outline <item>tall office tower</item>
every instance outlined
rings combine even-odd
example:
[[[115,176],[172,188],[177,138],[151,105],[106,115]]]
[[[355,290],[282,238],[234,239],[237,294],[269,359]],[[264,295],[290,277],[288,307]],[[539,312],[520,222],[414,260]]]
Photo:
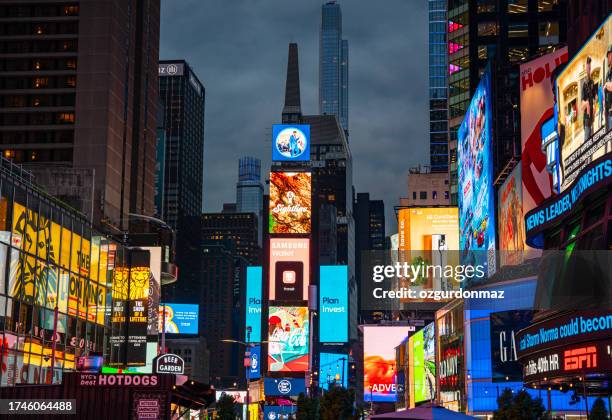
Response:
[[[449,103],[449,142],[451,194],[451,205],[457,205],[457,130],[463,119],[471,98],[488,63],[491,62],[494,75],[493,89],[496,93],[495,102],[494,164],[497,182],[503,181],[497,174],[507,173],[508,166],[515,165],[520,155],[519,65],[538,55],[550,52],[566,41],[566,1],[520,0],[507,1],[448,0]]]
[[[354,206],[354,210],[356,230],[356,251],[373,250],[384,250],[386,238],[385,235],[385,212],[383,200],[370,200],[370,193],[358,193]]]
[[[430,117],[429,122],[430,144],[430,164],[432,172],[448,172],[448,76],[447,15],[447,0],[428,0],[429,6],[429,103]]]
[[[159,92],[165,111],[164,116],[165,120],[164,124],[167,134],[165,150],[164,201],[163,212],[165,221],[174,228],[178,228],[181,217],[199,216],[202,212],[203,162],[204,136],[205,89],[192,69],[186,61],[182,60],[167,61],[159,61]]]
[[[236,211],[242,213],[253,213],[257,216],[258,236],[258,243],[261,248],[262,242],[263,199],[263,186],[261,182],[261,163],[260,159],[248,156],[239,159],[238,182],[236,188]]]
[[[36,182],[83,212],[97,224],[101,222],[122,230],[127,229],[128,213],[152,214],[153,210],[157,96],[158,90],[157,62],[159,46],[160,1],[118,0],[63,0],[55,1],[5,0],[0,3],[0,36],[2,40],[2,57],[0,61],[0,150],[4,156],[22,164],[35,174]]]
[[[331,0],[322,6],[319,52],[319,114],[324,115],[333,115],[337,116],[343,128],[348,134],[348,41],[342,39],[342,14],[340,6],[335,0]]]
[[[588,1],[580,0],[567,0],[567,36],[568,52],[570,57],[577,53],[590,36],[603,22],[612,11],[612,0],[592,0]]]

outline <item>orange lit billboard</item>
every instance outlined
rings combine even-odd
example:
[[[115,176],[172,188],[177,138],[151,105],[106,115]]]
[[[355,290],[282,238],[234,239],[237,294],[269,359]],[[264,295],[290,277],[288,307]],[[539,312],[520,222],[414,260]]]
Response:
[[[270,178],[269,219],[269,233],[278,234],[306,234],[311,232],[311,172],[271,172]]]
[[[308,299],[308,291],[310,276],[310,240],[306,238],[270,238],[270,245],[269,288],[269,301],[299,301]]]

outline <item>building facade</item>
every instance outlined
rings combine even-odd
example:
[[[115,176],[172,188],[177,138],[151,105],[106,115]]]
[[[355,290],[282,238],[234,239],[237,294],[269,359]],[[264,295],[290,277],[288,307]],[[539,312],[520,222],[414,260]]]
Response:
[[[400,199],[401,205],[410,207],[433,206],[446,206],[450,205],[449,181],[447,173],[436,173],[423,171],[419,168],[411,170],[407,177],[408,197]]]
[[[261,248],[262,242],[263,197],[263,186],[261,182],[261,160],[253,157],[244,157],[239,159],[238,181],[236,188],[236,211],[240,213],[254,213],[257,217],[258,239],[258,243]]]

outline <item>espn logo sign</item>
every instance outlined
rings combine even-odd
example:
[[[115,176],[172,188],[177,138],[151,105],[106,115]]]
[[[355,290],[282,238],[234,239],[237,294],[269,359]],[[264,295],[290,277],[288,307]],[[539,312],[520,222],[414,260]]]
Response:
[[[584,369],[597,368],[597,348],[594,346],[589,346],[570,350],[566,350],[564,353],[564,371],[572,371]]]

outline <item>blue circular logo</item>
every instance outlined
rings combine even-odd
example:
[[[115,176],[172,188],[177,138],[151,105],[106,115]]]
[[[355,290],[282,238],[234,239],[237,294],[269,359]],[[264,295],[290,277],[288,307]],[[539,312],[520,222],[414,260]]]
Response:
[[[275,140],[275,146],[279,154],[289,159],[297,158],[303,154],[307,147],[307,139],[303,131],[295,127],[288,127],[279,132]]]
[[[291,382],[287,380],[281,380],[278,384],[278,391],[282,394],[288,394],[291,390]]]

